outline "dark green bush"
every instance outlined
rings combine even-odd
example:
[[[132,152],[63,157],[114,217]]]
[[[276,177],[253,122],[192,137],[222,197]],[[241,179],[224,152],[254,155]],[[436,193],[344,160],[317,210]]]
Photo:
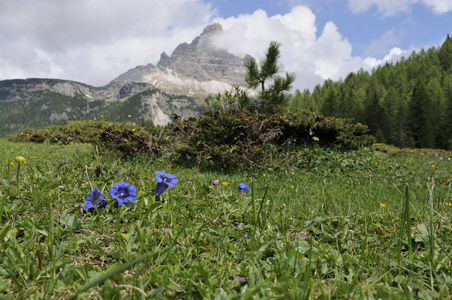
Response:
[[[170,125],[170,130],[179,137],[184,146],[174,149],[179,153],[181,158],[190,162],[225,169],[241,167],[245,165],[253,165],[257,166],[271,161],[275,154],[290,146],[297,146],[314,143],[324,146],[330,146],[341,147],[346,150],[351,150],[369,146],[373,144],[374,138],[367,134],[367,127],[360,124],[354,124],[349,120],[332,118],[328,119],[306,111],[296,114],[286,114],[270,115],[232,110],[222,110],[218,109],[206,111],[204,117],[198,118],[193,118]]]
[[[135,129],[124,127],[123,128],[114,125],[110,125],[100,131],[99,139],[94,143],[102,150],[115,150],[120,152],[123,157],[128,157],[142,155],[155,155],[160,153],[160,145],[146,133],[143,132],[137,133]]]
[[[28,128],[19,134],[8,136],[9,140],[17,141],[42,142],[66,144],[77,142],[93,143],[101,151],[117,151],[124,157],[143,155],[158,155],[166,152],[171,160],[180,163],[225,170],[247,166],[260,166],[271,163],[277,154],[288,149],[296,149],[303,145],[312,144],[328,147],[332,146],[352,150],[372,145],[375,139],[367,133],[367,127],[344,119],[325,118],[306,111],[296,114],[283,113],[271,115],[245,110],[216,108],[207,110],[203,117],[178,120],[167,128],[143,127],[132,124],[89,121],[72,121],[62,126],[53,125],[45,129],[34,130]]]

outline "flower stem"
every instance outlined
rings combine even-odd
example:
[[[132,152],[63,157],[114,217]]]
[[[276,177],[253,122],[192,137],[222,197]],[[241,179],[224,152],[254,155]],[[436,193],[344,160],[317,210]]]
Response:
[[[22,164],[18,163],[17,178],[17,194],[20,195],[20,185],[19,180],[20,174],[19,176],[20,172],[20,165]]]

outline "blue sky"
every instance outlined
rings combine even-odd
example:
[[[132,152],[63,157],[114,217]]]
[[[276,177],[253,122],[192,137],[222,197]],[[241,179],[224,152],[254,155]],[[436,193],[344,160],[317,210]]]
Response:
[[[0,2],[0,80],[8,79],[37,77],[69,79],[97,86],[104,85],[126,71],[139,65],[156,64],[162,52],[170,54],[179,43],[192,41],[208,25],[214,22],[222,24],[223,32],[216,40],[217,45],[237,55],[249,54],[260,60],[270,41],[281,42],[281,63],[284,70],[297,74],[296,89],[311,88],[329,78],[337,80],[361,68],[369,70],[387,61],[394,61],[422,48],[438,47],[448,34],[452,34],[452,0],[237,0],[113,0],[109,1],[93,0],[16,0]]]
[[[379,12],[378,4],[371,5],[367,11],[354,11],[348,1],[335,0],[307,1],[258,0],[254,1],[228,0],[210,1],[218,11],[219,15],[225,18],[232,16],[236,17],[242,14],[250,14],[260,8],[266,11],[268,15],[284,14],[289,13],[295,5],[305,5],[310,8],[316,17],[316,24],[318,29],[323,28],[326,23],[331,21],[336,24],[340,32],[353,46],[352,55],[357,56],[367,55],[384,57],[394,45],[403,49],[415,49],[435,46],[442,42],[447,34],[452,32],[452,0],[442,1],[449,7],[443,12],[437,13],[430,7],[421,2],[411,1],[404,2],[415,2],[404,9],[395,5]],[[380,1],[376,0],[371,2],[377,3]],[[391,0],[395,2],[400,0]]]

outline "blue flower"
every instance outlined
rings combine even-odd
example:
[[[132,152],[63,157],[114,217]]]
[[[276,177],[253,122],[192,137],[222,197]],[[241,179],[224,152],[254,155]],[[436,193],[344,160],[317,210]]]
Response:
[[[98,187],[94,187],[94,188],[87,196],[84,203],[84,210],[88,210],[92,208],[104,208],[108,203],[104,198],[103,200],[104,193],[102,193],[96,188]]]
[[[118,204],[118,206],[122,206],[124,202],[132,201],[130,202],[135,202],[135,197],[136,195],[135,190],[135,186],[131,184],[123,182],[124,181],[120,181],[116,183],[109,190],[109,196],[117,200]]]
[[[244,183],[240,183],[238,189],[238,191],[242,193],[243,195],[243,192],[250,192],[249,186],[248,188]]]
[[[155,193],[157,196],[164,192],[168,187],[168,186],[172,188],[173,190],[175,184],[180,181],[174,176],[175,175],[165,173],[164,171],[156,171],[155,174],[156,175],[155,179],[157,183]]]

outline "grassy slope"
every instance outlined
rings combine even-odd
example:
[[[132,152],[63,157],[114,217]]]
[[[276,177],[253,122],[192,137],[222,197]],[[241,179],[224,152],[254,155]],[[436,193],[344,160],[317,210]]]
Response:
[[[313,299],[334,298],[346,299],[379,298],[406,299],[410,294],[413,298],[448,297],[452,287],[451,262],[452,246],[450,242],[452,206],[451,178],[452,153],[421,150],[399,154],[387,149],[391,156],[366,150],[346,153],[319,149],[307,149],[302,153],[292,153],[282,158],[278,168],[242,171],[229,175],[182,168],[167,163],[164,158],[153,160],[138,159],[126,161],[107,156],[99,156],[91,146],[83,144],[59,145],[16,143],[0,140],[1,251],[0,260],[0,297],[37,298],[67,298],[87,283],[100,279],[94,286],[81,294],[81,298],[97,297],[107,299],[141,299],[213,298],[222,293],[222,299],[245,299],[259,296],[263,298],[275,297],[300,299],[308,297]],[[120,180],[134,184],[137,189],[136,205],[115,208],[111,205],[97,213],[83,213],[83,201],[94,185],[103,190],[109,200],[108,189]],[[180,181],[173,190],[167,190],[157,202],[154,195],[156,169],[176,175]],[[407,184],[410,203],[411,252],[400,218]],[[20,191],[17,190],[17,165],[13,160],[16,155],[26,156],[28,162],[20,168]],[[246,183],[253,191],[240,197],[236,187],[241,182]],[[115,269],[137,257],[141,260],[128,268]],[[211,183],[215,178],[228,184],[214,188]],[[431,217],[433,221],[434,235],[429,232]]]

